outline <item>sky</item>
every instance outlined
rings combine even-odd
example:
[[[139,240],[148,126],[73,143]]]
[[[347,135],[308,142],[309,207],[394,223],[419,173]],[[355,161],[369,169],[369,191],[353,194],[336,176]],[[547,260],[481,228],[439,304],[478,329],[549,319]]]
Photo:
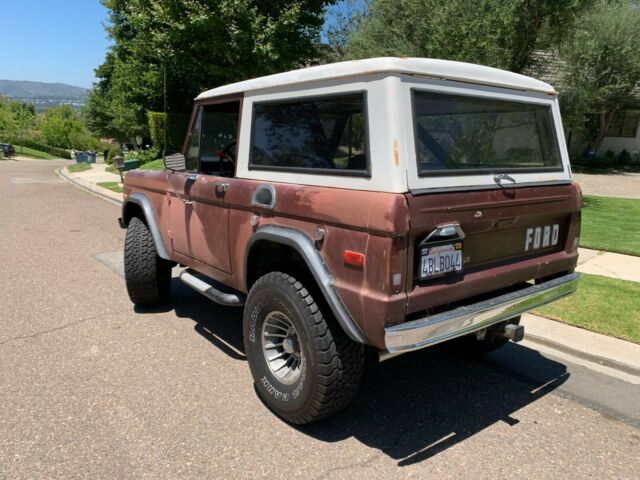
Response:
[[[46,82],[60,82],[87,88],[91,87],[94,77],[93,70],[103,62],[109,43],[103,25],[107,18],[107,10],[96,0],[0,0],[0,17],[4,26],[0,41],[0,79],[41,81]]]
[[[42,82],[59,82],[82,87],[90,88],[94,80],[94,69],[103,62],[109,43],[104,27],[109,12],[97,0],[0,0],[0,16],[3,26],[0,38],[0,79],[41,81]],[[341,0],[328,14],[325,29],[332,23],[333,15],[347,8],[355,0]]]

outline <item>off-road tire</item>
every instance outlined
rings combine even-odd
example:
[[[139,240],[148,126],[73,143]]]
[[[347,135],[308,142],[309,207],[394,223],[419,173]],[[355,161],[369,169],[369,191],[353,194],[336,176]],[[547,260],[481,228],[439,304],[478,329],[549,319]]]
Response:
[[[465,356],[471,357],[480,358],[498,349],[507,344],[509,340],[499,335],[499,332],[508,324],[519,324],[521,316],[516,317],[489,327],[483,340],[478,340],[476,333],[459,338],[455,340],[457,350]]]
[[[250,290],[245,307],[243,325],[245,351],[257,391],[268,407],[286,421],[295,424],[307,424],[336,413],[351,403],[358,390],[364,366],[364,347],[348,338],[329,311],[321,311],[318,304],[304,285],[294,277],[281,272],[271,272],[258,279]],[[299,379],[289,385],[276,377],[268,365],[263,348],[263,325],[267,316],[276,311],[284,313],[296,329],[299,346],[304,358]]]
[[[135,217],[130,220],[125,237],[124,260],[125,280],[128,294],[132,302],[138,306],[151,306],[160,304],[168,300],[171,282],[171,273],[172,263],[158,256],[153,238],[146,224],[139,217]]]

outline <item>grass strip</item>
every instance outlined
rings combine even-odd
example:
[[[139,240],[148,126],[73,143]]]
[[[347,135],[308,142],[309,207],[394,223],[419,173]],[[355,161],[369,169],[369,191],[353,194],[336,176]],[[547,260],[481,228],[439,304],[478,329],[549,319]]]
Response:
[[[582,274],[577,292],[571,296],[543,307],[534,312],[539,315],[596,332],[628,340],[640,344],[640,283],[596,275]]]
[[[123,193],[123,187],[117,182],[100,182],[96,184],[101,187],[112,191],[118,193]]]

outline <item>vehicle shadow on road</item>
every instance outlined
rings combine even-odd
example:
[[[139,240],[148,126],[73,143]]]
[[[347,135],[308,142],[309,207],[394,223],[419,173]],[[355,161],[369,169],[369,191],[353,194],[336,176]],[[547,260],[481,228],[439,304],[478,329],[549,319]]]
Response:
[[[535,381],[498,366],[489,360],[471,360],[452,352],[450,347],[443,345],[405,355],[380,364],[371,365],[366,374],[359,394],[353,406],[339,415],[317,424],[298,428],[301,432],[323,441],[333,442],[352,437],[371,447],[379,450],[397,460],[399,466],[411,465],[428,459],[498,422],[517,428],[519,421],[512,414],[549,393],[566,381],[569,375],[564,365],[548,359],[533,350],[510,343],[501,349],[501,354],[518,357],[520,361],[536,365],[537,373]]]
[[[371,363],[367,368],[360,391],[353,405],[345,411],[333,417],[308,426],[294,427],[304,434],[325,442],[334,442],[353,438],[397,460],[399,466],[411,465],[428,459],[498,422],[503,422],[511,428],[517,428],[519,422],[516,412],[551,392],[566,381],[569,376],[565,365],[546,358],[534,350],[515,344],[509,344],[482,361],[467,358],[443,344],[438,346],[401,356],[379,364]],[[220,306],[200,296],[174,277],[172,287],[172,303],[160,311],[175,310],[177,316],[195,321],[194,330],[218,349],[234,360],[245,361],[242,333],[242,309]],[[532,374],[525,376],[498,364],[526,366],[518,369]]]
[[[214,346],[234,360],[246,361],[242,335],[242,308],[221,306],[203,297],[182,283],[178,278],[174,276],[171,287],[171,302],[161,307],[145,308],[136,307],[135,311],[139,313],[155,313],[173,310],[179,318],[187,318],[195,322],[194,330]]]

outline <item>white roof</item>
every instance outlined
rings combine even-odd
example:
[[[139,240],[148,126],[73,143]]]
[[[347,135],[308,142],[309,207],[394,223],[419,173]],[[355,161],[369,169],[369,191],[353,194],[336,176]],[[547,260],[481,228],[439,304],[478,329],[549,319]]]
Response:
[[[322,65],[256,78],[219,87],[201,93],[196,99],[201,99],[302,83],[381,73],[398,73],[465,82],[552,94],[557,93],[551,85],[536,79],[507,71],[479,65],[446,60],[423,58],[411,58],[381,57]]]

